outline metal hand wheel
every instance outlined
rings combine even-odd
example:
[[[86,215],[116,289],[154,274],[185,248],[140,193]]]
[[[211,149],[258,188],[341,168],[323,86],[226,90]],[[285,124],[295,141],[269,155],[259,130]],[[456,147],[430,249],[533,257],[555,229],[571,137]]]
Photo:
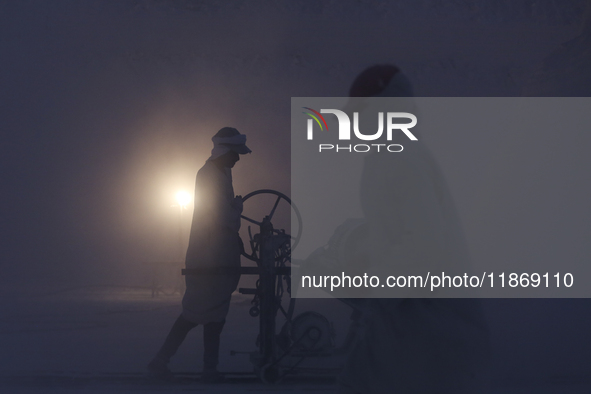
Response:
[[[274,219],[281,215],[282,225],[289,227],[287,231],[279,228],[275,224],[273,231],[277,234],[287,234],[291,240],[291,244],[286,251],[282,252],[278,258],[282,258],[289,257],[291,250],[295,249],[301,237],[302,231],[302,219],[299,210],[285,194],[271,189],[261,189],[250,193],[243,197],[244,207],[243,213],[240,217],[245,221],[257,225],[256,232],[266,217],[272,224]],[[254,261],[259,261],[259,256],[257,234],[254,234],[249,224],[248,229],[250,248],[250,254],[245,251],[241,254],[247,258]],[[297,228],[295,236],[288,233],[294,228],[290,223],[294,217],[297,221]],[[258,200],[258,204],[246,204],[247,200],[251,202]],[[261,218],[259,221],[252,217]],[[287,211],[287,206],[291,208]]]

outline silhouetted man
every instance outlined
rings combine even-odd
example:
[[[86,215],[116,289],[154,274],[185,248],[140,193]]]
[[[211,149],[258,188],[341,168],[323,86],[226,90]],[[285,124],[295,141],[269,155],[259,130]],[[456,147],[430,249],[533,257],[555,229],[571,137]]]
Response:
[[[240,256],[242,245],[238,232],[242,210],[242,196],[234,196],[231,169],[239,159],[239,155],[252,152],[246,145],[246,136],[239,133],[235,128],[223,127],[212,139],[214,146],[210,157],[199,171],[196,178],[195,195],[195,205],[189,242],[186,258],[186,268],[240,267]],[[189,331],[199,324],[204,324],[204,364],[202,380],[208,382],[220,381],[223,377],[217,370],[220,336],[229,308],[232,291],[236,289],[240,276],[237,269],[235,274],[213,275],[186,275],[186,291],[182,301],[183,311],[174,324],[163,345],[148,366],[149,373],[153,378],[170,379],[174,376],[168,367],[169,359],[174,355]]]

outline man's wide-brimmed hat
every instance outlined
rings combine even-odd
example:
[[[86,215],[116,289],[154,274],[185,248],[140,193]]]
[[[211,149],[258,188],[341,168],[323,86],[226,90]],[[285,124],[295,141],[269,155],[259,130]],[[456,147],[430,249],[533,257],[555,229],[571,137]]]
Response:
[[[217,132],[212,138],[214,145],[209,160],[213,160],[231,151],[233,151],[239,154],[247,154],[252,152],[246,145],[246,135],[240,133],[237,129],[230,127],[224,127]]]

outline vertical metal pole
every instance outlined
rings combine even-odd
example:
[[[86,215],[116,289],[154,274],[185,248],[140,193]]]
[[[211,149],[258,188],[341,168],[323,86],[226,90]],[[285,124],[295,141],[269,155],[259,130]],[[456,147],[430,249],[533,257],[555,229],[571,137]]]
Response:
[[[261,225],[260,230],[261,239],[260,246],[260,258],[261,256],[260,273],[261,308],[260,319],[260,344],[261,366],[268,364],[273,362],[275,357],[275,325],[276,315],[275,282],[276,281],[275,268],[275,262],[273,244],[273,228],[271,223],[266,216]]]

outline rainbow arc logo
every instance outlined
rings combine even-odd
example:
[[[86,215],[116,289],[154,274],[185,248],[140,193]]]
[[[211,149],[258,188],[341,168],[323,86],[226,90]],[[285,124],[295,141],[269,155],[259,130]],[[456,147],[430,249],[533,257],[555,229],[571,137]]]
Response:
[[[328,132],[328,127],[326,122],[323,116],[317,111],[308,107],[301,107],[303,108],[313,112],[313,114],[309,112],[301,112],[308,115],[314,119],[320,127],[322,131],[323,129],[324,131],[322,124],[318,118],[320,118],[324,124],[325,127]]]

